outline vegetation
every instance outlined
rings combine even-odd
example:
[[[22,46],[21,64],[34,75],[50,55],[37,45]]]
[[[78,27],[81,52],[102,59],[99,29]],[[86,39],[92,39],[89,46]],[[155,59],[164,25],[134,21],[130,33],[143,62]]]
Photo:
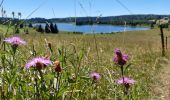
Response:
[[[0,100],[76,100],[135,100],[170,99],[169,80],[170,76],[169,65],[170,67],[169,54],[169,33],[170,35],[169,27],[170,15],[134,15],[114,16],[104,17],[100,16],[92,17],[84,17],[54,18],[50,19],[40,18],[22,19],[22,12],[10,12],[12,18],[8,18],[6,11],[2,6],[4,0],[2,0],[0,6],[2,7],[1,12],[2,16],[0,19],[0,94]],[[77,25],[90,24],[88,25],[99,24],[141,26],[148,25],[152,30],[142,31],[137,31],[121,32],[106,34],[84,34],[81,32],[59,32],[56,22],[63,22],[68,23],[73,22]],[[38,6],[27,18],[28,18],[42,6]],[[38,27],[34,27],[34,23],[46,23],[46,25],[39,24]],[[121,6],[125,8],[130,12],[127,7],[119,2]],[[75,16],[76,14],[76,0],[75,2]],[[79,1],[79,4],[83,10],[83,7]],[[91,6],[91,2],[89,0],[89,6]],[[56,13],[53,11],[54,17]]]
[[[126,20],[126,24],[129,25],[133,26],[140,25],[151,25],[152,23],[155,24],[157,20],[159,20],[166,17],[166,18],[170,18],[170,16],[168,15],[125,15],[121,16],[117,16],[103,17],[77,17],[76,19],[76,23],[77,25],[94,24],[103,24],[120,25],[124,25]],[[12,14],[13,18],[9,18],[3,17],[0,18],[0,22],[4,22],[5,19],[6,21],[12,19],[13,23],[15,23],[20,19],[22,21],[24,20],[29,23],[43,23],[50,22],[48,23],[64,22],[64,23],[75,22],[75,18],[74,17],[62,18],[54,18],[50,19],[40,18],[22,19],[21,18],[22,15],[19,11],[18,16],[18,18],[15,18],[15,12],[12,12]],[[154,22],[150,22],[150,20],[155,20]]]
[[[59,32],[58,28],[56,24],[50,23],[50,25],[48,24],[45,25],[45,28],[43,28],[41,24],[37,27],[37,31],[43,33],[43,32],[50,33],[56,33],[56,34]]]
[[[150,20],[159,20],[165,17],[170,18],[170,16],[168,15],[121,15],[123,16],[118,16],[102,17],[99,16],[95,17],[77,17],[76,19],[76,23],[77,25],[92,24],[103,24],[120,25],[124,25],[126,20],[126,24],[129,25],[133,26],[140,25],[149,25],[151,24]],[[54,18],[50,19],[38,18],[34,18],[27,20],[30,22],[34,23],[38,23],[53,22],[53,23],[58,22],[67,22],[65,23],[71,22],[75,22],[75,18],[73,17],[70,17],[66,18]],[[154,23],[155,25],[155,22]]]
[[[16,46],[3,41],[5,38],[14,36],[11,27],[6,35],[7,26],[1,26],[0,28],[1,36],[1,46],[0,53],[1,51],[0,62],[1,60],[0,67],[1,72],[0,76],[1,80],[0,84],[1,88],[0,90],[1,98],[2,99],[50,99],[54,100],[59,99],[71,99],[86,100],[97,99],[101,100],[106,99],[106,100],[115,99],[131,99],[135,100],[146,99],[153,99],[161,97],[155,93],[154,88],[155,88],[154,84],[157,83],[156,74],[163,66],[161,66],[162,60],[160,46],[161,48],[160,40],[159,31],[160,30],[156,29],[145,31],[119,33],[115,34],[103,34],[93,35],[69,34],[60,32],[59,34],[41,34],[37,32],[32,28],[28,28],[30,34],[23,34],[24,29],[20,29],[21,34],[16,35],[22,38],[26,41],[26,45],[20,45]],[[123,76],[124,75],[135,80],[135,83],[128,88],[128,93],[124,91],[125,85],[121,85],[121,80],[118,85],[117,81],[122,77],[120,63],[115,62],[114,57],[114,48],[119,48],[123,53],[129,54],[129,59],[123,64],[124,70]],[[27,68],[26,64],[30,62],[30,60],[35,58],[40,57],[43,59],[47,59],[51,61],[47,66],[41,65],[34,65],[34,67]],[[164,32],[166,37],[170,33],[169,31],[165,29]],[[168,51],[166,51],[167,58],[169,56]]]

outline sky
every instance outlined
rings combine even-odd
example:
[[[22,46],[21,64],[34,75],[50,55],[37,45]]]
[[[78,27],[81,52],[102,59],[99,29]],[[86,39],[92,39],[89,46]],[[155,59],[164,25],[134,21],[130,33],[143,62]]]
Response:
[[[116,16],[121,15],[140,14],[170,14],[170,8],[169,3],[170,5],[170,0],[4,0],[3,7],[4,10],[6,10],[6,14],[8,17],[12,17],[12,11],[16,12],[15,13],[16,18],[19,11],[20,12],[22,13],[22,18],[33,18],[37,17],[48,18],[58,18],[71,17],[96,16]],[[31,13],[36,9],[37,9],[32,15]],[[27,16],[31,14],[31,16]],[[121,5],[120,3],[121,1]]]

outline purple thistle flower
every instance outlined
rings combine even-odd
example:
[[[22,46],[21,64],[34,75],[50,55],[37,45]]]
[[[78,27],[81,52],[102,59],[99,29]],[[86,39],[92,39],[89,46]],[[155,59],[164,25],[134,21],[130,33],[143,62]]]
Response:
[[[114,52],[115,52],[115,56],[113,60],[114,60],[115,63],[122,66],[126,64],[126,63],[129,58],[127,54],[121,54],[123,53],[119,50],[121,49],[116,48]]]
[[[92,72],[91,74],[90,72],[90,76],[93,80],[97,81],[101,79],[101,78],[100,74],[96,72]]]
[[[29,69],[31,67],[35,67],[39,70],[40,70],[45,67],[53,63],[49,60],[49,59],[41,57],[36,57],[38,58],[34,58],[28,62],[25,66],[26,69]]]
[[[124,85],[128,85],[129,86],[135,83],[136,81],[127,77],[124,77],[120,79],[116,82],[119,84]]]
[[[128,95],[130,86],[134,84],[136,81],[127,77],[123,77],[117,81],[117,83],[124,86],[125,87],[124,94],[124,95]]]
[[[19,45],[25,45],[26,43],[24,40],[19,37],[15,36],[14,37],[6,38],[4,41],[13,45],[17,47]]]

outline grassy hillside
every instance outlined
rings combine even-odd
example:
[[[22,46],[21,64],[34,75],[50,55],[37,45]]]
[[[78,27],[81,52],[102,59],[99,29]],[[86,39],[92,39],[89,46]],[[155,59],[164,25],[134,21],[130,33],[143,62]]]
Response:
[[[155,76],[161,67],[160,64],[162,58],[161,56],[160,33],[158,29],[155,29],[147,31],[137,31],[111,34],[83,35],[69,34],[62,32],[58,34],[44,34],[38,33],[30,29],[30,34],[21,33],[16,35],[21,37],[27,41],[27,45],[23,46],[19,46],[15,55],[11,52],[11,46],[5,42],[5,49],[1,40],[1,63],[1,83],[1,91],[0,89],[1,98],[14,99],[31,99],[44,98],[45,100],[50,98],[53,99],[66,99],[91,100],[95,99],[102,100],[125,99],[129,98],[135,100],[139,100],[154,99],[160,96],[155,94],[154,85],[157,81]],[[58,75],[54,70],[54,65],[47,66],[42,72],[44,79],[42,83],[42,77],[37,70],[29,69],[28,70],[24,68],[25,64],[32,58],[37,57],[44,56],[49,54],[50,59],[53,63],[56,59],[60,61],[62,69],[59,80],[60,85],[58,90],[54,87],[56,83],[54,85],[54,79]],[[122,85],[117,84],[117,80],[121,78],[121,71],[119,66],[115,64],[113,60],[115,48],[119,48],[122,52],[128,54],[130,58],[127,63],[124,67],[130,64],[130,67],[126,71],[125,75],[135,80],[135,84],[130,86],[129,95],[124,95]],[[101,79],[95,82],[88,75],[93,71],[97,71],[101,75]],[[169,37],[170,31],[165,29],[165,35]],[[1,30],[2,35],[5,31],[5,27],[1,27],[0,32]],[[12,34],[8,34],[7,37],[13,36]],[[169,56],[168,51],[166,51],[167,57]],[[51,49],[49,48],[49,44],[51,44]],[[170,48],[169,44],[167,48]],[[12,33],[12,29],[10,32]]]

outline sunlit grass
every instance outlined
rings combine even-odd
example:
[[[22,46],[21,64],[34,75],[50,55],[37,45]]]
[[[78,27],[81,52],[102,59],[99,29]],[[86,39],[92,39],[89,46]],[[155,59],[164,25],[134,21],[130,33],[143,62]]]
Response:
[[[27,71],[24,67],[27,62],[32,58],[37,57],[41,57],[46,55],[50,55],[51,60],[54,62],[56,59],[61,61],[61,65],[62,69],[60,90],[56,91],[54,87],[53,89],[55,75],[54,66],[47,66],[43,72],[46,88],[40,95],[41,98],[49,99],[50,97],[53,99],[57,98],[62,99],[76,99],[80,100],[99,99],[104,100],[123,99],[124,97],[122,87],[115,82],[121,77],[121,73],[119,67],[113,63],[114,51],[115,48],[120,48],[124,52],[129,55],[130,59],[127,64],[131,64],[131,65],[125,74],[129,77],[135,79],[136,81],[135,85],[131,86],[130,90],[131,98],[132,99],[136,100],[152,98],[153,94],[152,84],[155,82],[154,77],[159,67],[159,59],[161,59],[161,48],[160,41],[159,30],[157,29],[146,31],[137,31],[121,33],[109,34],[101,34],[93,35],[84,35],[68,34],[65,32],[61,32],[58,34],[46,34],[38,33],[30,28],[29,34],[20,33],[15,35],[18,35],[27,41],[27,46],[19,46],[18,50],[15,56],[15,61],[12,57],[9,44],[6,44],[5,52],[1,47],[2,56],[1,54],[1,63],[3,60],[4,55],[6,57],[5,62],[1,64],[1,80],[2,78],[1,87],[1,97],[11,99],[33,99],[37,98],[35,90],[35,78],[38,78],[38,84],[41,84],[39,73],[31,69]],[[89,74],[93,71],[97,71],[101,76],[101,80],[94,84],[92,79],[90,79]],[[46,43],[45,38],[52,46],[52,53]],[[165,30],[165,34],[169,35],[169,31]],[[1,28],[3,34],[5,29]],[[53,96],[57,93],[57,97]],[[10,67],[14,64],[13,68]]]

